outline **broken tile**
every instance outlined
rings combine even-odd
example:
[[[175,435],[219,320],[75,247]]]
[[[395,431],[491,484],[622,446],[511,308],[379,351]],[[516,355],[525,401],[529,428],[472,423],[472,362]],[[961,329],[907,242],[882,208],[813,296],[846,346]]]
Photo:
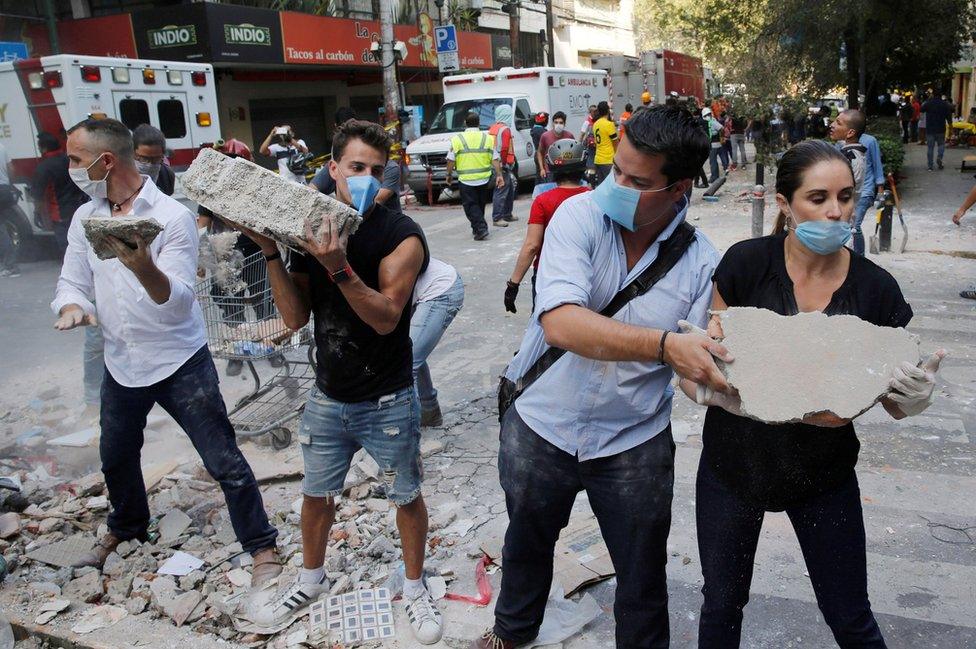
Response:
[[[94,543],[94,539],[89,536],[79,534],[58,542],[35,549],[26,555],[28,559],[60,567],[70,567],[74,565],[86,554],[90,551]]]
[[[742,414],[761,421],[776,423],[798,421],[811,414],[828,411],[842,418],[854,418],[868,409],[889,391],[888,384],[894,369],[905,360],[915,364],[920,360],[918,342],[904,329],[877,326],[850,315],[827,316],[820,312],[801,313],[793,316],[781,316],[772,311],[748,307],[730,307],[720,315],[724,336],[723,343],[736,360],[721,367],[730,384],[740,392]]]
[[[160,536],[160,542],[165,543],[169,543],[177,540],[180,536],[190,525],[192,521],[182,510],[176,509],[170,511],[158,522],[158,529]]]
[[[152,491],[165,476],[173,472],[179,466],[180,462],[176,460],[169,460],[142,467],[144,482],[147,493]]]
[[[47,440],[47,444],[52,446],[75,447],[81,448],[95,445],[100,436],[100,430],[94,427],[81,430],[74,433]]]

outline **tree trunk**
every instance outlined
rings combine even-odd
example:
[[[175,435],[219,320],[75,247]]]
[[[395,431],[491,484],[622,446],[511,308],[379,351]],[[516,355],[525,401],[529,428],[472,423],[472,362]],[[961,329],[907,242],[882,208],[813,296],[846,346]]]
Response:
[[[393,25],[392,4],[391,0],[380,0],[379,5],[381,57],[384,103],[384,123],[389,124],[398,120],[398,114],[400,106],[399,93],[397,82],[394,47],[395,39]],[[400,140],[398,131],[395,136],[396,141]]]

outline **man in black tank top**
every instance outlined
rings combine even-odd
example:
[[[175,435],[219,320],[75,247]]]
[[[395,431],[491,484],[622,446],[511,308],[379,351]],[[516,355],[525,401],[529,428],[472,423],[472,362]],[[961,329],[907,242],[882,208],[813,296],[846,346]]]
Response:
[[[278,311],[288,328],[301,329],[313,314],[317,362],[316,381],[303,414],[299,434],[305,464],[302,515],[303,567],[297,580],[251,612],[253,622],[264,627],[275,627],[331,588],[324,570],[325,549],[336,511],[334,498],[341,494],[353,454],[362,447],[378,463],[388,497],[398,509],[397,522],[401,538],[406,577],[403,594],[414,635],[423,645],[437,642],[441,636],[441,617],[422,579],[428,520],[426,507],[421,494],[420,411],[412,379],[412,348],[409,333],[411,297],[417,277],[427,267],[429,256],[423,232],[412,219],[374,202],[388,159],[390,140],[378,124],[350,119],[336,130],[329,173],[336,182],[336,197],[360,211],[364,219],[353,236],[340,229],[328,218],[317,233],[307,232],[303,253],[293,255],[287,271],[272,240],[251,233],[268,259],[268,273]]]

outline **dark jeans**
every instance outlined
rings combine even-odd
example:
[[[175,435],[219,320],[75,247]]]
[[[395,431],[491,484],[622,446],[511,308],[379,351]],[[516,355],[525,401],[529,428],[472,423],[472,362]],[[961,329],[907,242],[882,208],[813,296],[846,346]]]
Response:
[[[918,120],[914,120],[910,122],[910,141],[914,142],[918,140]]]
[[[853,470],[848,480],[832,491],[806,500],[786,509],[798,539],[819,607],[840,648],[882,648],[886,646],[870,606],[867,591],[865,535],[859,490]],[[700,463],[697,479],[696,514],[699,549],[704,580],[698,649],[739,647],[743,609],[748,601],[756,549],[764,516],[764,509],[742,501],[723,485],[705,463]]]
[[[940,164],[943,159],[945,147],[945,136],[944,131],[938,130],[935,132],[929,132],[926,134],[927,152],[927,161],[929,170],[933,168],[933,154],[937,146],[937,160]]]
[[[669,646],[668,596],[666,579],[667,541],[671,519],[675,448],[669,427],[650,440],[620,454],[582,462],[541,438],[522,421],[513,405],[506,413],[501,428],[498,467],[509,519],[503,550],[503,576],[495,611],[494,632],[501,638],[519,643],[533,639],[540,629],[553,574],[553,550],[561,529],[567,525],[577,493],[585,489],[608,549],[618,578],[614,605],[617,649],[655,648]]]
[[[103,472],[112,507],[107,523],[111,533],[123,540],[138,538],[145,541],[150,515],[140,462],[147,415],[157,402],[171,415],[186,433],[203,460],[206,470],[221,485],[229,511],[232,526],[245,551],[252,553],[275,545],[277,530],[269,524],[260,492],[252,471],[237,445],[218,386],[218,376],[208,348],[204,345],[171,376],[150,386],[131,388],[120,385],[106,368],[101,391],[101,428],[100,451]]]
[[[476,186],[459,183],[462,206],[466,216],[470,223],[474,235],[484,234],[489,230],[484,215],[486,206],[491,198],[493,185],[489,182],[484,185]]]
[[[901,122],[903,143],[908,143],[910,136],[910,120],[902,120]]]
[[[505,180],[505,185],[500,189],[494,187],[495,178],[494,174],[488,184],[493,188],[492,201],[493,205],[492,214],[493,221],[510,220],[513,215],[513,206],[517,189],[516,180],[511,170],[506,167],[502,167],[502,176]]]
[[[18,269],[17,260],[18,251],[10,234],[10,229],[15,227],[14,217],[12,208],[8,207],[0,206],[0,270],[9,270],[13,271]]]

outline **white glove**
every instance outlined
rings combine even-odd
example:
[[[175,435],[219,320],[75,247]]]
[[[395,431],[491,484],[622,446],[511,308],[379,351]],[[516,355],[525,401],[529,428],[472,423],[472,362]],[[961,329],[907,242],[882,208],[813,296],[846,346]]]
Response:
[[[710,387],[700,384],[696,384],[696,390],[695,401],[700,405],[712,406],[712,405],[720,407],[733,414],[740,414],[741,400],[737,394],[731,395],[716,391]],[[693,333],[708,337],[708,332],[697,326],[685,320],[679,320],[677,324],[681,333]]]
[[[889,399],[897,404],[900,410],[908,416],[918,415],[932,405],[936,376],[941,361],[947,353],[940,349],[930,356],[921,366],[917,367],[908,362],[904,362],[894,370],[890,385],[891,391],[888,395]]]

